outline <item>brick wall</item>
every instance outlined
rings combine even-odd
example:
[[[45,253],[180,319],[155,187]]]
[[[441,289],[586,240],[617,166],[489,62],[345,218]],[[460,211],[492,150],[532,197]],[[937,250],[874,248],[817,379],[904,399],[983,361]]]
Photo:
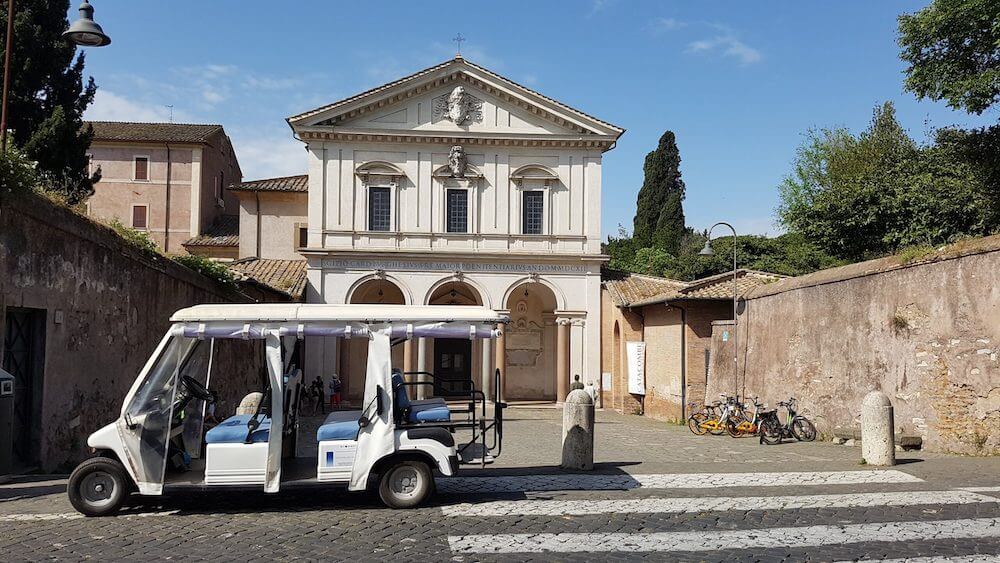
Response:
[[[921,436],[926,449],[967,454],[1000,455],[1000,235],[959,243],[915,263],[904,263],[894,257],[845,266],[763,286],[752,291],[740,316],[740,364],[745,367],[746,392],[772,403],[794,396],[801,400],[801,410],[812,417],[821,433],[854,432],[859,426],[861,399],[873,388],[884,392],[894,404],[896,432]],[[716,330],[712,341],[712,370],[708,395],[743,386],[744,378],[734,381],[732,342],[722,343],[721,330]]]
[[[125,393],[169,326],[169,316],[176,310],[198,303],[242,301],[240,296],[223,292],[211,281],[170,260],[140,252],[124,243],[112,230],[34,195],[16,199],[6,195],[0,205],[0,334],[5,334],[7,313],[15,308],[29,308],[44,318],[44,362],[37,449],[43,470],[66,469],[86,455],[86,436],[115,419]],[[242,395],[258,386],[259,356],[253,353],[258,344],[242,343],[221,348],[211,386],[221,394],[220,415],[232,411]]]

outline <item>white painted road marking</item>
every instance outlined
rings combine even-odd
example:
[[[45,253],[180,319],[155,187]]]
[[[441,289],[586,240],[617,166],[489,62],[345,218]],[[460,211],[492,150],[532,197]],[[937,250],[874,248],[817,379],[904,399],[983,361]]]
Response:
[[[541,552],[564,553],[712,551],[730,549],[775,548],[801,548],[874,542],[905,542],[947,539],[1000,538],[1000,518],[984,518],[912,522],[896,522],[735,530],[727,530],[644,533],[558,533],[449,536],[448,540],[453,553],[537,553]]]
[[[61,520],[74,520],[86,517],[82,514],[77,512],[71,512],[69,513],[24,513],[0,514],[0,523],[9,522],[31,522]],[[168,511],[144,512],[121,513],[117,516],[120,518],[140,518],[170,516],[179,513],[178,509]]]
[[[973,486],[971,487],[955,487],[956,490],[968,491],[979,492],[1000,492],[1000,486],[979,486],[977,487]]]
[[[495,501],[479,503],[465,503],[441,507],[443,515],[451,517],[482,517],[519,515],[540,516],[557,516],[617,513],[628,514],[677,513],[695,513],[711,511],[786,510],[795,509],[846,508],[882,506],[898,506],[987,503],[998,503],[1000,499],[965,491],[913,491],[909,492],[834,494],[793,496],[662,498],[653,498],[618,500],[539,500]]]
[[[612,475],[584,474],[531,475],[480,477],[455,477],[439,479],[436,486],[441,493],[485,493],[578,490],[629,490],[639,488],[666,489],[683,488],[698,489],[728,487],[807,486],[820,485],[908,483],[923,482],[918,478],[897,470],[869,470],[863,471],[797,472],[769,473],[716,473]]]
[[[965,556],[935,556],[892,559],[867,560],[853,561],[843,561],[837,563],[997,563],[1000,559],[1000,555],[969,555]]]

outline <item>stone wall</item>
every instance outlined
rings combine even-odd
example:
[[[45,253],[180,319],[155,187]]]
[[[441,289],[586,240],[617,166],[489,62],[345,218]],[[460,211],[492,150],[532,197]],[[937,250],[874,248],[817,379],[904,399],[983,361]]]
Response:
[[[8,311],[21,308],[31,308],[44,323],[44,357],[36,455],[44,470],[65,469],[86,455],[86,436],[117,417],[125,393],[169,326],[169,317],[174,311],[198,303],[240,301],[243,296],[225,293],[211,281],[170,260],[136,250],[109,229],[71,211],[34,196],[15,198],[5,196],[0,207],[0,334],[5,334]],[[212,386],[221,393],[220,414],[230,413],[246,391],[257,386],[259,354],[250,354],[246,348],[260,348],[257,344],[244,343],[221,349]]]
[[[800,400],[801,411],[813,418],[822,434],[852,432],[858,429],[862,396],[874,388],[885,393],[894,403],[897,433],[921,436],[926,449],[977,455],[1000,455],[1000,235],[960,243],[908,263],[896,256],[818,272],[760,287],[749,294],[740,315],[740,367],[745,376],[733,382],[733,341],[722,342],[720,325],[713,333],[711,373],[708,396],[744,387],[746,395],[759,395],[772,404],[793,395]]]

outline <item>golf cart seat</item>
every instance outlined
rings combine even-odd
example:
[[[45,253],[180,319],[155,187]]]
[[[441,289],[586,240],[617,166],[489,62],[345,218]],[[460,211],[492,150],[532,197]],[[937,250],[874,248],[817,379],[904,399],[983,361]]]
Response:
[[[394,393],[394,403],[397,410],[398,418],[409,423],[440,422],[450,422],[451,412],[444,400],[439,398],[430,402],[413,403],[409,398],[401,375],[395,373],[392,377]]]
[[[444,398],[438,397],[432,397],[432,398],[413,400],[409,400],[410,405],[416,407],[439,406],[446,406],[446,402]],[[408,398],[408,393],[405,392],[404,380],[402,374],[394,369],[392,376],[392,384],[394,388],[398,387],[402,387]]]
[[[362,414],[361,410],[354,410],[350,411],[334,411],[329,414],[317,431],[317,442],[337,440],[356,440],[360,429],[358,421]]]
[[[206,444],[241,444],[246,442],[248,430],[248,423],[253,415],[242,414],[231,416],[210,430],[205,435]],[[270,417],[261,416],[261,423],[252,435],[252,443],[268,442],[271,423]]]

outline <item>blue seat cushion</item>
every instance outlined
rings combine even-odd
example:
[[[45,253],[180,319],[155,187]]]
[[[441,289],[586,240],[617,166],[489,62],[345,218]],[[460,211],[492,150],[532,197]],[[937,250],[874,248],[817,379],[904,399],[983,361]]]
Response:
[[[358,420],[361,416],[361,410],[355,410],[353,411],[335,411],[331,413],[327,417],[317,431],[317,441],[342,440],[356,440],[360,429],[358,424]]]
[[[426,404],[428,405],[412,405],[410,409],[408,418],[409,422],[446,422],[450,421],[450,411],[447,405]]]
[[[234,415],[208,431],[205,435],[205,440],[207,444],[218,443],[245,443],[248,431],[248,423],[253,415]],[[270,418],[261,416],[259,425],[252,435],[252,443],[268,442],[271,422]]]
[[[446,402],[445,399],[438,397],[430,398],[410,401],[411,405],[415,407],[422,406],[446,406]]]

